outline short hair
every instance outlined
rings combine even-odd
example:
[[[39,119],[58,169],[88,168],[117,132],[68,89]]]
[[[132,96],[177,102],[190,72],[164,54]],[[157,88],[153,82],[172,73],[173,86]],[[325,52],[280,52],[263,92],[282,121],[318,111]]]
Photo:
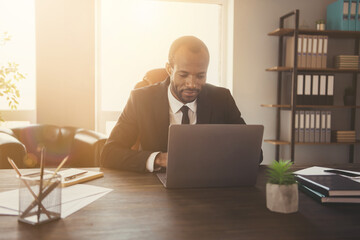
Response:
[[[174,58],[176,53],[178,49],[182,47],[186,47],[189,50],[194,53],[197,53],[201,51],[201,50],[205,50],[209,58],[209,52],[207,47],[204,42],[197,38],[193,36],[184,36],[175,40],[172,44],[170,48],[168,56],[168,60],[171,66],[173,66],[174,62]]]

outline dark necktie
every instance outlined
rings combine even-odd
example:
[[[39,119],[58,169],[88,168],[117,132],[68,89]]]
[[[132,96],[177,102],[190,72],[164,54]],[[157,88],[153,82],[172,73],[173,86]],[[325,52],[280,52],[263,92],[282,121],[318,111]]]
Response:
[[[185,105],[180,108],[182,109],[180,109],[183,114],[182,119],[181,125],[182,124],[189,124],[190,122],[188,114],[189,107]]]

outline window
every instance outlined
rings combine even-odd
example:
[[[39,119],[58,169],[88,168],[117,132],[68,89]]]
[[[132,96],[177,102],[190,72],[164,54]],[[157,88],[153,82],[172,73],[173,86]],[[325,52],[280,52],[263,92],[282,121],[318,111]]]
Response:
[[[109,133],[125,105],[131,91],[137,82],[141,81],[146,72],[151,69],[165,67],[169,48],[172,42],[177,38],[184,35],[193,35],[203,40],[210,50],[210,61],[207,82],[217,85],[226,86],[225,81],[222,82],[225,66],[223,56],[224,37],[223,18],[224,7],[221,1],[165,1],[107,0],[101,0],[99,8],[98,48],[97,77],[98,81],[97,116],[97,131]]]
[[[14,62],[19,65],[19,71],[25,75],[25,79],[20,80],[17,84],[20,93],[19,104],[16,111],[11,111],[4,97],[0,97],[0,111],[3,118],[9,122],[1,124],[7,126],[16,126],[25,124],[29,124],[29,122],[35,122],[35,110],[36,100],[35,81],[35,2],[32,0],[0,0],[0,66],[7,66],[8,62]],[[2,41],[6,35],[10,36],[10,41]]]

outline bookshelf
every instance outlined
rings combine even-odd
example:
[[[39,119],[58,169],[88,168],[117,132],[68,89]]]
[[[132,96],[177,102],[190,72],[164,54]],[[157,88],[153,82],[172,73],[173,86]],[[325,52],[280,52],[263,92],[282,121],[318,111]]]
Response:
[[[354,146],[360,144],[359,140],[351,142],[295,142],[295,112],[298,110],[324,110],[329,111],[341,109],[348,109],[350,116],[350,129],[355,130],[356,117],[357,111],[360,107],[356,105],[341,105],[337,104],[327,105],[297,105],[296,101],[297,87],[297,76],[301,74],[350,74],[352,77],[352,86],[355,90],[355,104],[356,100],[357,79],[360,69],[350,69],[324,68],[312,68],[298,67],[297,60],[298,38],[299,34],[326,36],[330,39],[334,38],[339,39],[355,39],[353,55],[359,55],[359,48],[360,32],[354,31],[349,31],[327,30],[323,31],[308,29],[299,29],[299,10],[295,10],[280,17],[279,28],[272,32],[268,33],[269,36],[275,36],[279,38],[278,48],[278,62],[276,66],[267,69],[265,71],[277,73],[277,103],[273,104],[262,104],[261,107],[273,108],[276,109],[276,134],[275,139],[265,139],[264,142],[275,146],[275,159],[280,160],[280,147],[285,146],[290,146],[290,157],[292,162],[295,162],[295,146],[300,145],[331,145],[329,146],[345,145],[349,146],[349,162],[353,164],[355,153]],[[284,50],[286,37],[294,37],[294,44],[293,48],[294,52],[293,67],[286,67]],[[281,111],[285,110],[290,111],[290,141],[285,140],[280,137],[284,127],[281,121]],[[282,94],[284,81],[290,81],[284,78],[284,73],[291,74],[290,104],[282,104]],[[294,16],[295,28],[284,28],[284,20]]]

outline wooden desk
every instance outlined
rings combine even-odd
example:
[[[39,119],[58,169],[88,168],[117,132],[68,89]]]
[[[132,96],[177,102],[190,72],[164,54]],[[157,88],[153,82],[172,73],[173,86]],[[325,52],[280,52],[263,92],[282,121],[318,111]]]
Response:
[[[261,166],[256,187],[199,189],[165,190],[154,174],[139,174],[103,169],[105,177],[91,182],[91,184],[115,189],[115,190],[65,219],[35,227],[18,222],[16,216],[0,216],[0,239],[118,239],[283,239],[360,239],[360,205],[322,205],[300,192],[299,197],[299,212],[291,214],[280,214],[271,212],[266,208],[265,189],[265,167]],[[18,183],[14,181],[9,182],[8,179],[15,179],[13,170],[0,170],[0,192],[16,188]],[[353,165],[356,169],[360,169],[360,165]]]

